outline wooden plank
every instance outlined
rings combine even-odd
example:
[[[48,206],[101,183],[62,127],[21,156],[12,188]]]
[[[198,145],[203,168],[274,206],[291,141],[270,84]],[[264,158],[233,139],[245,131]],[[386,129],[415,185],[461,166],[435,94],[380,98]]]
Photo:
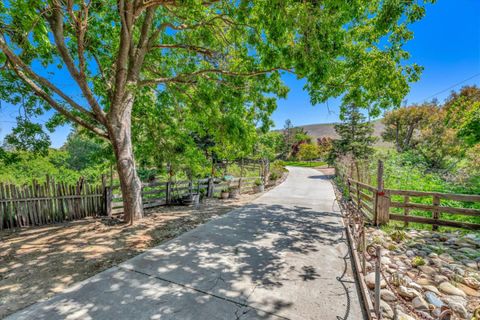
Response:
[[[433,200],[432,202],[435,209],[433,209],[432,213],[432,217],[434,220],[438,220],[440,217],[440,213],[438,209],[438,208],[440,204],[440,198],[437,196],[433,196]],[[432,226],[432,230],[435,231],[439,230],[438,229],[438,225],[437,224],[433,224]]]
[[[440,199],[451,200],[469,202],[480,202],[480,195],[457,194],[453,194],[433,192],[406,190],[388,189],[389,193],[393,195],[400,195],[414,197],[427,197],[438,196]]]
[[[0,230],[3,230],[6,217],[6,203],[1,201],[5,199],[4,187],[4,183],[0,183],[0,202],[1,200],[0,205]]]
[[[427,224],[435,224],[441,226],[453,227],[471,229],[476,230],[480,230],[480,224],[471,223],[455,221],[447,220],[436,220],[431,218],[416,216],[407,216],[394,214],[390,214],[390,220],[413,222]]]
[[[408,216],[409,214],[410,209],[406,207],[404,209],[404,216]],[[404,204],[405,204],[409,203],[409,196],[404,196]],[[406,222],[405,220],[404,227],[408,227],[409,224],[407,220]]]
[[[351,184],[355,184],[364,189],[368,190],[372,192],[374,192],[376,191],[375,187],[369,185],[358,181],[350,178],[348,180]]]
[[[432,211],[437,210],[441,213],[456,214],[470,216],[480,216],[480,210],[476,209],[466,208],[459,208],[442,206],[438,206],[416,203],[407,203],[397,202],[391,201],[391,207],[398,208],[406,208],[419,210],[424,211]]]

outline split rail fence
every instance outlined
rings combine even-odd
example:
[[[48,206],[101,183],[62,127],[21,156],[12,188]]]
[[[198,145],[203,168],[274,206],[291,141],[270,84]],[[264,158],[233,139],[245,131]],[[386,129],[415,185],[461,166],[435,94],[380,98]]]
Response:
[[[474,222],[467,222],[447,219],[459,215],[473,217],[480,217],[480,209],[471,208],[473,203],[480,203],[480,195],[466,194],[459,194],[391,189],[384,188],[383,179],[383,163],[379,160],[377,172],[377,187],[356,180],[338,171],[337,175],[341,177],[348,189],[349,195],[355,206],[365,217],[376,225],[387,224],[390,220],[403,221],[405,226],[411,223],[431,224],[433,230],[437,230],[439,226],[452,227],[480,230],[480,223]],[[450,200],[450,203],[445,203],[445,200]],[[453,206],[451,201],[455,201]]]

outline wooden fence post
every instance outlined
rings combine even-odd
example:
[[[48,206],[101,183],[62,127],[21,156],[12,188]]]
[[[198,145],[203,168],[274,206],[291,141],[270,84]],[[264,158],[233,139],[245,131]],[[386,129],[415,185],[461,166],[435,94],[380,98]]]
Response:
[[[171,182],[172,181],[168,180],[166,186],[166,203],[169,204],[171,203]]]
[[[381,262],[381,250],[380,246],[377,246],[376,249],[375,273],[375,286],[374,297],[375,301],[374,302],[375,312],[377,316],[378,319],[381,319],[380,308],[380,300],[381,278],[380,274]]]
[[[390,200],[387,193],[384,188],[384,184],[383,175],[384,171],[383,162],[379,159],[377,170],[377,190],[375,198],[376,199],[375,204],[374,220],[376,225],[380,225],[385,224],[389,222],[389,212]]]
[[[214,187],[214,178],[212,177],[211,176],[208,180],[207,197],[209,198],[213,197],[214,189],[213,191]]]
[[[438,208],[440,204],[440,198],[436,195],[434,195],[433,198],[433,205],[435,208],[432,212],[432,218],[436,220],[438,220],[440,216],[440,212],[439,212]],[[432,226],[432,230],[435,231],[439,230],[438,229],[438,225],[437,224],[433,224]]]

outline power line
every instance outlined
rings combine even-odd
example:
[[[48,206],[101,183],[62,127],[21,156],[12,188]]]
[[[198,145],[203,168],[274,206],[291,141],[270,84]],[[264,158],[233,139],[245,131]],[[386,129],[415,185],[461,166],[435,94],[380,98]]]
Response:
[[[455,84],[434,94],[428,97],[423,99],[422,101],[425,101],[438,95],[448,91],[454,88],[459,85],[464,83],[478,76],[480,76],[480,73],[478,73],[474,75]]]

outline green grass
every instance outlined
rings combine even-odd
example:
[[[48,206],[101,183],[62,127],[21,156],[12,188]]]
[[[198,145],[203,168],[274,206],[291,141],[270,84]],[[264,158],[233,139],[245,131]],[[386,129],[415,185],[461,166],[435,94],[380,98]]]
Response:
[[[326,165],[328,163],[321,161],[284,161],[285,166],[307,167],[317,167]]]

